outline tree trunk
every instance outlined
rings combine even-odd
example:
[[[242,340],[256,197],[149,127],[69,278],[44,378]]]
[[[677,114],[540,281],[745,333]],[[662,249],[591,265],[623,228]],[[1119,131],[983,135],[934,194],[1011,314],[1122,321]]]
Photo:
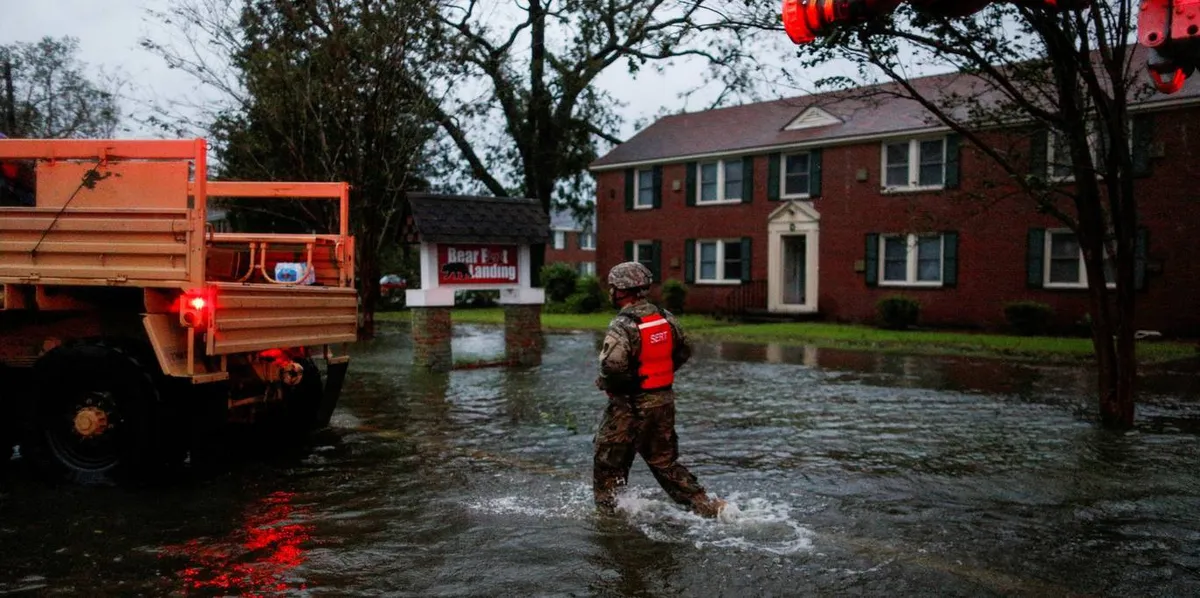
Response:
[[[362,239],[357,258],[360,281],[358,290],[361,301],[360,313],[361,319],[359,334],[360,339],[370,339],[375,337],[375,316],[380,290],[379,280],[381,276],[378,251],[373,249],[377,246],[375,242],[376,232],[369,227],[365,227],[359,231]]]

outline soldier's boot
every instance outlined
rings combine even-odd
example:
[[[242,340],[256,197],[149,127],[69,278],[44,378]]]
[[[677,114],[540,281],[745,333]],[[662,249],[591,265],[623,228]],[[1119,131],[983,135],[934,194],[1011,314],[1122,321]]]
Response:
[[[717,518],[722,510],[727,504],[725,500],[708,497],[706,494],[695,498],[691,504],[691,510],[702,517],[709,518]]]

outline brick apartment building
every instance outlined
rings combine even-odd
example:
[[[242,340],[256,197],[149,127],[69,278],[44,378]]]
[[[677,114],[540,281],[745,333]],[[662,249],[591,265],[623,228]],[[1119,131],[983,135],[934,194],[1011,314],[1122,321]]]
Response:
[[[596,219],[594,214],[588,219],[582,222],[568,210],[556,210],[551,215],[551,238],[546,247],[545,264],[568,263],[581,275],[596,275]]]
[[[602,272],[626,258],[645,262],[656,274],[656,280],[678,279],[690,286],[687,309],[693,312],[755,310],[808,315],[838,321],[870,321],[879,298],[898,292],[921,301],[923,324],[995,329],[1004,325],[1003,305],[1014,300],[1035,300],[1054,306],[1058,325],[1070,326],[1089,311],[1081,254],[1073,236],[1049,215],[1037,213],[1032,200],[1015,192],[1003,171],[912,102],[893,98],[878,100],[864,88],[857,93],[823,94],[664,117],[592,164],[597,183],[598,244],[597,267]],[[1200,82],[1195,78],[1177,95],[1154,95],[1131,109],[1135,162],[1143,175],[1134,183],[1139,203],[1138,327],[1175,335],[1200,336],[1200,313],[1193,300],[1200,288],[1200,200],[1200,118]],[[1067,186],[1070,173],[1053,156],[1064,153],[1056,135],[1030,127],[986,133],[994,147],[1021,154],[1030,171]],[[919,89],[960,90],[971,81],[953,74],[912,80]]]

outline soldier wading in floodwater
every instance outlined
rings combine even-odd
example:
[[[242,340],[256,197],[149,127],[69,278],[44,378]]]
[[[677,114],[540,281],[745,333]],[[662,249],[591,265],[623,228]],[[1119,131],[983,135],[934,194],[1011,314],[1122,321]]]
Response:
[[[613,267],[608,276],[610,298],[620,311],[610,324],[600,354],[600,373],[595,385],[608,393],[609,401],[595,439],[593,491],[596,505],[607,512],[615,508],[615,490],[625,485],[635,454],[640,453],[658,482],[674,501],[705,517],[716,517],[725,502],[709,497],[694,475],[679,463],[675,419],[674,373],[690,358],[691,348],[680,326],[672,314],[650,303],[646,297],[653,279],[650,270],[638,262],[624,262]]]

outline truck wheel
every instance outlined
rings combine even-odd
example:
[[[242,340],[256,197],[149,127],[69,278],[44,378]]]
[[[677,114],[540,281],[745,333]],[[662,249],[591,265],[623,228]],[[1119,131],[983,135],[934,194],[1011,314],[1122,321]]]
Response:
[[[115,482],[128,476],[140,476],[149,472],[152,462],[162,458],[156,425],[159,394],[151,370],[128,351],[100,342],[82,342],[54,348],[35,364],[33,375],[34,418],[31,439],[21,447],[39,468],[56,479],[86,484]]]
[[[305,436],[321,427],[318,417],[322,402],[324,392],[324,388],[320,371],[313,360],[308,358],[300,358],[295,361],[303,366],[303,376],[300,383],[285,397],[285,409],[288,426],[300,435]]]

